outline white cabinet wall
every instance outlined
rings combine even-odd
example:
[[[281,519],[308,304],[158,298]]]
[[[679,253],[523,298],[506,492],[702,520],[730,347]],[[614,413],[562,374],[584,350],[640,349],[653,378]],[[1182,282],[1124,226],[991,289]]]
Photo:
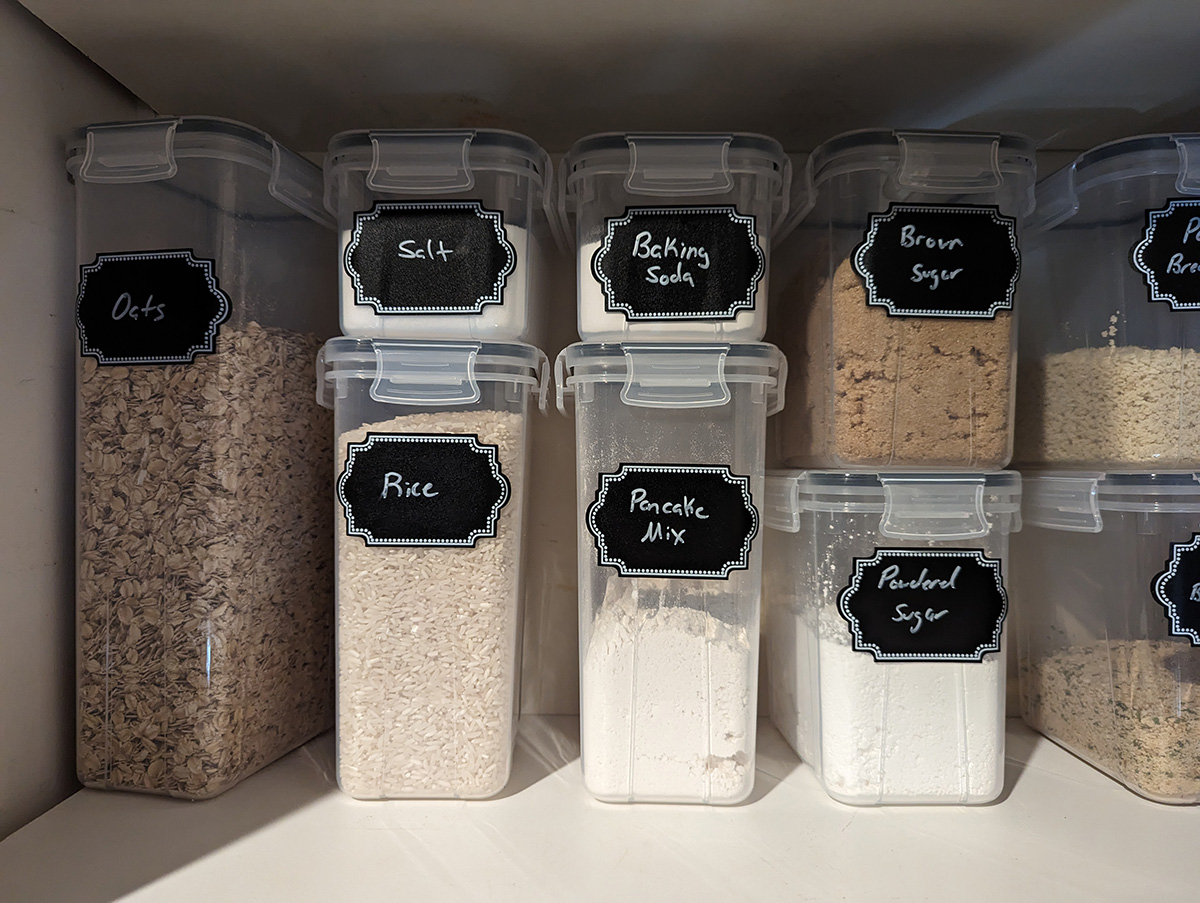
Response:
[[[7,320],[0,332],[0,495],[0,838],[24,824],[75,790],[73,703],[74,686],[73,539],[75,330],[72,305],[75,290],[74,197],[63,166],[65,137],[84,120],[144,116],[149,109],[12,0],[0,0],[0,306]]]

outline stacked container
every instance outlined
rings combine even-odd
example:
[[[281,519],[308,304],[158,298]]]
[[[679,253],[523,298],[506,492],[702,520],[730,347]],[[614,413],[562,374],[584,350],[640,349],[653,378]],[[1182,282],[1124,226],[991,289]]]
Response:
[[[76,185],[80,279],[76,309],[81,351],[78,374],[77,766],[84,785],[199,799],[214,796],[326,728],[331,721],[332,567],[327,483],[331,454],[328,416],[311,398],[311,366],[320,344],[335,331],[332,272],[322,264],[334,225],[320,207],[320,171],[255,129],[225,120],[186,117],[88,127],[69,145],[67,166]]]
[[[767,617],[773,635],[768,664],[772,717],[834,797],[854,804],[987,802],[1002,791],[1007,535],[1018,528],[1019,477],[999,470],[1011,459],[1015,357],[1014,298],[1020,267],[1020,221],[1031,209],[1034,172],[1033,147],[1018,136],[968,133],[866,131],[837,136],[813,151],[806,169],[808,203],[795,208],[777,250],[770,331],[790,361],[787,410],[775,421],[774,454],[784,469],[771,478],[772,538],[767,548]]]
[[[337,573],[337,749],[339,785],[363,800],[420,797],[480,798],[496,794],[508,781],[515,735],[521,607],[524,506],[532,396],[544,402],[549,366],[541,351],[529,344],[543,323],[542,256],[549,228],[545,213],[551,176],[547,154],[524,136],[494,130],[346,132],[333,138],[326,161],[326,204],[340,223],[341,321],[346,337],[327,342],[318,365],[318,398],[334,409]]]
[[[574,215],[578,246],[579,332],[585,342],[565,348],[555,367],[560,409],[573,398],[577,436],[582,769],[586,788],[600,800],[730,804],[744,799],[753,787],[760,592],[760,503],[764,470],[766,417],[782,406],[786,365],[777,349],[763,342],[769,240],[788,194],[790,162],[775,142],[755,135],[596,135],[578,142],[562,164],[563,209]]]
[[[1017,416],[1017,460],[1025,469],[1031,531],[1013,547],[1021,569],[1019,659],[1024,716],[1031,725],[1144,796],[1163,802],[1200,802],[1200,757],[1194,754],[1200,734],[1200,553],[1200,265],[1200,135],[1151,135],[1095,147],[1038,186],[1028,262],[1029,320],[1023,330]]]

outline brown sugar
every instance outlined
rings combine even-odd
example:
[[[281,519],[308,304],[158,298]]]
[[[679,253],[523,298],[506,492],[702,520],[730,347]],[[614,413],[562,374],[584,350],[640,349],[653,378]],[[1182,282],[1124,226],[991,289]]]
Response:
[[[802,272],[785,298],[792,315],[778,339],[793,366],[780,431],[780,456],[787,465],[815,467],[846,466],[862,467],[905,466],[987,469],[1004,467],[1011,455],[1011,407],[1013,372],[1012,313],[1000,310],[993,319],[963,318],[893,317],[884,308],[868,305],[863,283],[846,258],[830,277],[806,280]]]

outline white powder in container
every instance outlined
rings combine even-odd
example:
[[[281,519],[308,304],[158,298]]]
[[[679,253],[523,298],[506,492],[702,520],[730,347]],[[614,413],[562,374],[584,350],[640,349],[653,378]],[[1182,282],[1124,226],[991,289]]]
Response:
[[[832,797],[855,803],[961,803],[989,801],[1000,793],[1003,779],[1003,661],[998,654],[989,655],[981,662],[876,662],[870,654],[852,650],[846,624],[842,624],[828,623],[829,633],[817,639],[819,678],[821,780]],[[838,628],[846,637],[845,641],[833,634]],[[801,633],[799,642],[812,642]]]
[[[344,467],[348,444],[365,440],[367,432],[469,434],[497,447],[500,466],[510,484],[510,497],[500,514],[496,536],[480,538],[475,547],[373,547],[346,533],[345,519],[339,505],[337,545],[337,740],[339,783],[344,791],[360,799],[419,797],[483,798],[499,792],[508,780],[514,734],[525,419],[521,414],[498,411],[413,413],[345,432],[338,439],[338,474]]]
[[[360,337],[466,339],[505,341],[525,341],[536,324],[532,323],[529,273],[532,266],[536,270],[540,250],[532,232],[510,224],[504,224],[505,235],[517,253],[514,268],[508,275],[502,293],[502,304],[486,304],[481,313],[412,314],[402,313],[380,314],[370,305],[356,304],[354,282],[345,266],[346,249],[353,239],[353,228],[342,228],[341,233],[339,268],[341,275],[341,327],[344,335]],[[465,305],[476,299],[463,299]]]
[[[702,581],[611,578],[605,599],[595,616],[583,658],[581,720],[584,780],[590,792],[602,800],[738,802],[752,789],[755,730],[754,678],[756,651],[745,627],[731,624],[696,606],[703,604],[706,591]]]
[[[854,531],[852,523],[842,523],[842,530],[804,567],[779,580],[778,555],[813,555],[798,534],[772,533],[767,544],[767,635],[770,646],[769,675],[772,720],[803,760],[813,767],[827,792],[836,799],[853,804],[983,803],[997,797],[1003,788],[1005,663],[1003,653],[986,655],[981,662],[875,661],[870,653],[853,650],[849,626],[837,609],[837,598],[852,573],[854,556],[869,555],[877,536],[874,530]]]
[[[592,259],[602,243],[598,240],[580,245],[578,260],[578,332],[584,341],[613,341],[634,339],[644,336],[656,339],[669,338],[701,340],[760,341],[766,332],[767,277],[765,272],[755,292],[755,307],[751,310],[740,310],[733,319],[629,320],[622,311],[607,311],[603,284],[592,273]],[[759,235],[759,247],[768,248],[767,239]]]

